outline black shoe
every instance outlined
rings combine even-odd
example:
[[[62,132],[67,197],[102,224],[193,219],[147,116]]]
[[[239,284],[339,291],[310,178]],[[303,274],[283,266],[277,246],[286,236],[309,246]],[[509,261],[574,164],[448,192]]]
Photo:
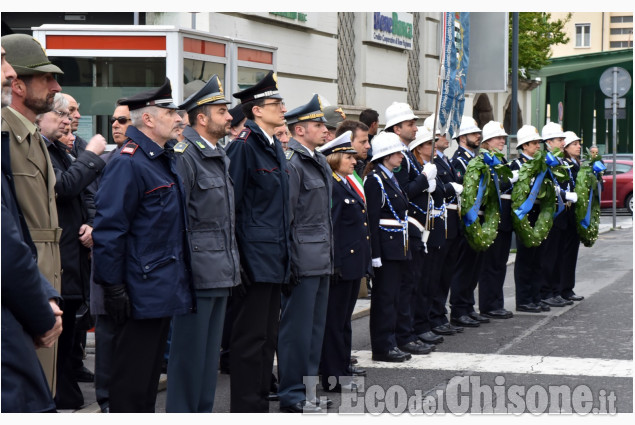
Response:
[[[350,364],[353,365],[357,364],[358,362],[358,361],[357,357],[353,356],[351,356]]]
[[[584,297],[576,294],[574,294],[567,296],[563,296],[564,299],[570,301],[580,301],[584,299]]]
[[[322,389],[326,392],[335,392],[339,393],[346,392],[357,392],[358,390],[357,384],[354,382],[350,382],[352,383],[342,385],[339,383],[334,386],[335,387],[329,388],[324,388]],[[331,405],[327,406],[328,407]]]
[[[484,316],[473,311],[467,315],[472,319],[480,323],[490,323],[490,319]]]
[[[77,382],[94,382],[94,376],[93,372],[92,372],[84,366],[83,365],[81,369],[80,370],[75,372]]]
[[[406,357],[406,360],[410,360],[412,357],[413,356],[409,353],[405,352],[401,350],[397,347],[394,347],[393,350],[394,350],[398,353]]]
[[[469,327],[479,327],[480,323],[478,321],[471,319],[468,315],[464,315],[457,318],[451,317],[450,322],[453,326],[454,325]]]
[[[431,331],[427,331],[429,332],[422,333],[418,335],[418,338],[423,342],[429,344],[438,344],[443,342],[444,340],[443,336],[438,335]]]
[[[573,301],[571,300],[566,300],[561,296],[559,295],[553,298],[557,300],[557,301],[565,303],[565,305],[572,305],[573,303]]]
[[[416,355],[428,354],[433,351],[432,346],[422,342],[418,342],[412,341],[404,345],[397,347],[402,351]]]
[[[565,301],[558,301],[556,297],[550,297],[552,298],[542,299],[541,301],[549,306],[554,307],[563,307],[566,305],[567,305]]]
[[[481,313],[482,316],[495,319],[506,319],[514,317],[512,312],[505,309],[496,309],[498,310],[493,310],[485,313]]]
[[[367,371],[363,369],[353,366],[349,366],[348,371],[349,372],[351,376],[365,376],[367,375]]]
[[[280,411],[284,413],[320,413],[323,411],[320,407],[306,401],[302,401],[288,406],[280,406]]]
[[[333,403],[332,399],[326,398],[324,404],[319,397],[311,401],[311,405],[312,404],[319,407],[323,409],[327,409],[332,407]]]
[[[432,328],[432,332],[438,335],[453,335],[457,333],[457,330],[452,327],[449,323],[448,323]]]
[[[517,305],[516,308],[517,311],[527,312],[534,313],[538,313],[542,311],[540,307],[535,304],[531,303],[529,304]]]
[[[277,393],[270,392],[267,397],[267,400],[270,402],[275,401],[279,401],[279,397]]]
[[[404,353],[393,349],[394,350],[390,350],[386,353],[381,354],[377,353],[372,353],[372,360],[376,361],[391,362],[403,362],[408,359]]]
[[[551,309],[548,305],[541,301],[536,305],[539,307],[540,307],[541,311],[550,311]]]

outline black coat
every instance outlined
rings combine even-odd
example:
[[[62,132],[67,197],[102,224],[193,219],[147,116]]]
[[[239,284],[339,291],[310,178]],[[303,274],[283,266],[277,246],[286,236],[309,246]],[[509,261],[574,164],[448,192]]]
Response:
[[[424,206],[427,201],[427,190],[429,185],[426,175],[422,173],[422,168],[410,151],[406,151],[401,165],[398,171],[395,171],[395,175],[403,192],[405,193],[410,201],[417,199],[417,202]],[[422,238],[420,229],[410,221],[409,226],[409,237],[417,240]],[[409,209],[409,216],[414,218],[413,213],[415,211],[420,212],[410,204]],[[425,218],[419,214],[416,219],[422,225],[424,225]],[[427,209],[423,208],[424,212]]]
[[[32,241],[25,221],[16,199],[11,170],[8,134],[3,131],[1,149],[2,170],[1,191],[1,242],[2,248],[1,275],[1,324],[1,371],[2,379],[1,408],[2,412],[38,412],[54,410],[55,406],[46,378],[36,354],[33,338],[46,332],[53,327],[56,320],[49,304],[49,299],[59,299],[59,295],[38,270],[36,248]]]
[[[290,238],[289,181],[287,162],[280,143],[274,139],[274,144],[270,145],[269,141],[260,128],[254,121],[248,119],[245,123],[245,129],[228,145],[227,154],[231,162],[229,172],[234,184],[236,216],[236,234],[242,266],[251,282],[288,283],[290,272]]]
[[[79,229],[84,224],[92,225],[93,218],[89,214],[89,209],[94,210],[94,199],[91,193],[86,190],[87,186],[94,181],[105,166],[105,162],[97,155],[89,151],[84,151],[75,159],[67,148],[59,141],[52,142],[46,139],[48,150],[56,177],[55,191],[57,196],[56,200],[59,222],[62,232],[60,240],[60,250],[62,269],[62,296],[68,299],[81,299],[88,298],[89,288],[90,266],[89,259],[90,249],[83,246],[79,239]]]
[[[436,156],[433,161],[437,167],[437,187],[434,192],[438,192],[443,195],[445,204],[457,205],[457,195],[451,183],[457,183],[458,179],[457,174],[454,168],[443,160],[440,156]],[[448,209],[446,222],[445,224],[439,219],[435,220],[434,232],[437,233],[430,236],[436,240],[439,238],[450,239],[457,237],[459,233],[459,217],[458,210],[454,209]],[[438,232],[443,232],[440,236]],[[436,224],[441,222],[441,225]],[[441,185],[438,184],[440,180]],[[447,226],[447,233],[445,228]]]
[[[333,184],[331,213],[333,225],[334,243],[334,265],[336,278],[343,280],[357,280],[371,273],[370,231],[368,225],[368,216],[365,203],[349,183],[345,184],[337,174],[333,173]]]

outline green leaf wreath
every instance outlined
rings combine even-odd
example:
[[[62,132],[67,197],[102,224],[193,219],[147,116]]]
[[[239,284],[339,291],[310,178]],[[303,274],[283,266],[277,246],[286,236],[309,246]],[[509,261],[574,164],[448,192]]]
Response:
[[[540,202],[540,212],[534,225],[529,224],[528,213],[520,220],[515,212],[528,198],[534,178],[549,168],[545,161],[548,152],[540,150],[535,154],[533,160],[528,161],[520,168],[518,181],[514,185],[512,192],[512,221],[515,232],[525,246],[530,247],[538,246],[547,236],[553,224],[553,218],[556,208],[556,194],[553,181],[547,174],[542,182],[537,198]],[[561,182],[568,177],[564,166],[560,165],[551,168],[551,173]],[[562,152],[557,148],[552,152],[555,157],[562,157]]]
[[[601,156],[597,155],[591,159],[590,153],[588,153],[587,161],[581,165],[576,178],[575,191],[578,197],[578,201],[575,204],[576,227],[582,243],[587,247],[591,247],[598,238],[600,215],[600,194],[597,190],[597,186],[598,180],[593,170],[592,166],[595,161],[601,161]],[[589,200],[590,189],[593,188],[594,192],[592,201],[590,219],[588,227],[585,229],[581,224],[587,213]]]
[[[464,178],[464,189],[461,195],[461,209],[463,217],[472,208],[476,200],[480,178],[484,177],[485,190],[481,204],[484,208],[483,214],[483,224],[478,218],[468,227],[462,219],[462,221],[468,243],[476,251],[485,251],[494,241],[497,235],[500,218],[499,203],[497,190],[493,179],[490,173],[490,168],[484,161],[484,155],[480,154],[469,162]],[[501,178],[511,178],[512,174],[510,169],[505,164],[500,164],[493,167],[500,181]],[[497,150],[494,154],[499,160],[504,155]]]

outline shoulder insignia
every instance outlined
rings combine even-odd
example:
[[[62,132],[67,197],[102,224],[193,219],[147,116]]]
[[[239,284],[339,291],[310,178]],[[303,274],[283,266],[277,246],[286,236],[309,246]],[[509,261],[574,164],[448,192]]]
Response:
[[[285,156],[287,160],[290,160],[294,154],[295,152],[294,150],[290,149],[289,149],[285,151]]]
[[[332,172],[332,175],[334,179],[338,182],[342,181],[342,179],[334,172]]]
[[[195,141],[195,142],[197,146],[201,149],[205,149],[206,148],[205,144],[198,140]]]
[[[189,145],[189,144],[183,141],[182,142],[178,142],[173,148],[175,152],[179,153],[183,153],[185,150]]]
[[[246,140],[249,136],[251,132],[251,129],[247,128],[246,128],[242,130],[236,138],[236,140]]]
[[[120,152],[120,156],[122,154],[126,154],[133,155],[137,149],[138,147],[137,143],[129,142],[125,145],[124,145]]]

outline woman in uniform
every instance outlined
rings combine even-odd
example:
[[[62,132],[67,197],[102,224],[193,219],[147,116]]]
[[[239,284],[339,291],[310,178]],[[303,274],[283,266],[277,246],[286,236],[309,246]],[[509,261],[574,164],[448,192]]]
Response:
[[[351,388],[352,374],[350,369],[352,338],[351,319],[359,291],[361,278],[371,273],[370,233],[367,225],[368,219],[365,202],[346,179],[353,174],[356,163],[355,155],[356,151],[351,144],[351,130],[347,132],[318,149],[324,154],[332,170],[333,185],[331,210],[334,240],[334,272],[330,283],[326,322],[320,367],[322,387],[326,391],[341,391],[342,387]]]

